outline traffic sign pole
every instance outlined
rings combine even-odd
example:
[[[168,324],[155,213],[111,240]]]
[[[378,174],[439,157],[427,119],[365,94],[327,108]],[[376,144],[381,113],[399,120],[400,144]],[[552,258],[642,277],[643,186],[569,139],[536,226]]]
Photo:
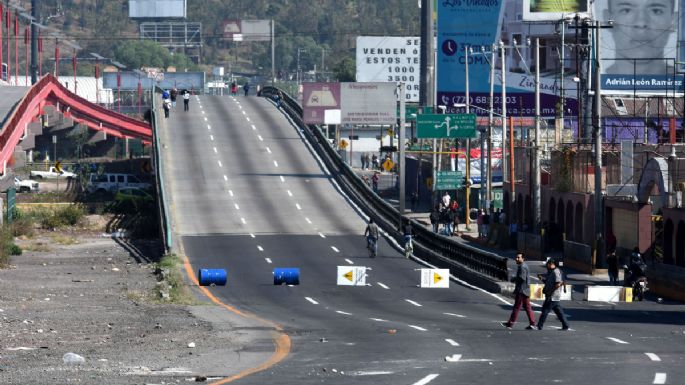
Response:
[[[402,230],[402,218],[405,212],[405,208],[406,204],[405,199],[405,187],[406,183],[405,172],[405,114],[405,84],[400,82],[399,87],[400,110],[399,141],[398,145],[399,151],[399,186],[399,229]]]

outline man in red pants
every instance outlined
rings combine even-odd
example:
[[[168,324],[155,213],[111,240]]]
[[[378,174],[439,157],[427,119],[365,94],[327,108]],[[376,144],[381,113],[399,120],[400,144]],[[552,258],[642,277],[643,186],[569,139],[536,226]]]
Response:
[[[529,269],[528,265],[524,262],[525,258],[522,252],[516,254],[516,262],[518,266],[516,276],[513,280],[515,284],[514,295],[515,293],[515,301],[509,320],[506,322],[501,322],[502,325],[507,328],[511,328],[516,321],[522,305],[525,307],[525,310],[529,320],[529,326],[525,328],[528,330],[535,330],[535,319],[530,302],[530,282]]]

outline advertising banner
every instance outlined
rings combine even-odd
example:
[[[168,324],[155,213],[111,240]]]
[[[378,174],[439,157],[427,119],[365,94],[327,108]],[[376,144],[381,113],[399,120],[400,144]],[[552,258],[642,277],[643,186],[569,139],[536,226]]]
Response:
[[[406,102],[419,102],[420,64],[420,37],[358,36],[356,46],[356,81],[361,82],[385,82],[406,83]]]
[[[527,48],[521,48],[518,53],[512,48],[505,45],[508,66],[506,76],[507,96],[504,102],[501,97],[502,73],[498,48],[494,58],[492,56],[493,45],[499,43],[504,14],[504,2],[496,0],[475,2],[453,1],[438,1],[437,62],[437,97],[436,104],[447,106],[447,112],[463,112],[465,110],[456,108],[454,104],[465,105],[466,73],[465,69],[466,51],[470,46],[473,52],[469,56],[469,72],[470,104],[476,108],[471,111],[483,116],[488,114],[490,85],[489,79],[491,64],[495,66],[494,95],[494,114],[502,114],[502,102],[506,103],[508,116],[535,116],[534,74],[529,71],[531,64],[526,65],[519,63],[516,73],[509,70],[514,63],[526,61],[519,57],[528,55]],[[541,78],[541,117],[550,118],[557,116],[560,99],[561,87],[556,73],[546,73]],[[564,86],[566,98],[565,109],[566,114],[575,114],[577,110],[577,102],[569,97],[575,93],[573,82],[566,82]],[[517,22],[515,13],[510,12],[504,22],[509,23]]]
[[[129,0],[129,17],[136,19],[149,19],[172,18],[176,18],[185,19],[187,7],[186,0]]]
[[[397,100],[395,83],[350,83],[340,83],[341,111],[341,120],[342,124],[349,124],[364,125],[368,124],[379,125],[394,125],[397,123],[396,114],[396,108]]]
[[[224,38],[234,41],[271,41],[271,20],[225,20],[223,26],[223,34]]]
[[[371,82],[367,83],[351,82],[342,83],[303,83],[303,118],[306,124],[326,124],[326,110],[340,110],[340,124],[371,125],[393,125],[397,123],[396,112],[397,97],[395,92],[396,88],[396,83]]]
[[[523,20],[528,21],[558,21],[569,14],[582,13],[587,13],[589,9],[587,0],[523,0]]]
[[[341,100],[340,89],[341,83],[302,83],[302,91],[303,119],[306,124],[326,124],[326,110],[340,110],[341,106]]]
[[[626,0],[622,1],[598,0],[594,3],[594,15],[606,25],[611,21],[611,28],[602,29],[601,35],[602,79],[602,93],[616,91],[656,94],[682,92],[682,76],[676,77],[675,69],[679,7],[678,0]]]

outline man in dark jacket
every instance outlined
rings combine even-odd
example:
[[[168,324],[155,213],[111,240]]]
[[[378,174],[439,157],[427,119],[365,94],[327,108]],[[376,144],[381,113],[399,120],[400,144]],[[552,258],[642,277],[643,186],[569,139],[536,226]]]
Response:
[[[523,253],[519,252],[516,256],[516,262],[518,266],[516,276],[512,280],[515,284],[514,295],[515,293],[515,302],[509,320],[506,322],[502,322],[502,325],[510,329],[515,323],[522,305],[525,307],[525,310],[529,320],[529,325],[526,329],[531,330],[535,330],[535,317],[530,304],[530,284],[529,267],[524,261],[525,258]]]

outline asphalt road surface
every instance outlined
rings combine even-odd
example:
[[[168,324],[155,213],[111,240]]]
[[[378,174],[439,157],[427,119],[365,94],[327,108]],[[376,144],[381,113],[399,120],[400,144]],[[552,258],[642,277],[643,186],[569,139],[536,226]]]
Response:
[[[527,331],[524,313],[511,331],[498,324],[509,317],[511,299],[493,295],[453,280],[449,289],[419,289],[421,264],[408,260],[388,243],[382,240],[378,258],[368,259],[363,233],[365,221],[339,191],[294,126],[270,100],[254,97],[193,96],[188,113],[179,106],[165,122],[165,152],[176,234],[194,268],[225,268],[228,272],[228,285],[209,289],[223,302],[279,324],[293,343],[285,360],[235,382],[242,384],[442,384],[685,384],[685,306],[678,303],[606,303],[564,302],[573,330],[560,332],[560,324],[552,313],[543,331]],[[368,266],[367,287],[336,286],[337,266]],[[272,272],[275,267],[300,267],[302,280],[298,286],[274,286]],[[268,358],[275,345],[261,343],[253,348]],[[255,328],[270,328],[256,323]]]

